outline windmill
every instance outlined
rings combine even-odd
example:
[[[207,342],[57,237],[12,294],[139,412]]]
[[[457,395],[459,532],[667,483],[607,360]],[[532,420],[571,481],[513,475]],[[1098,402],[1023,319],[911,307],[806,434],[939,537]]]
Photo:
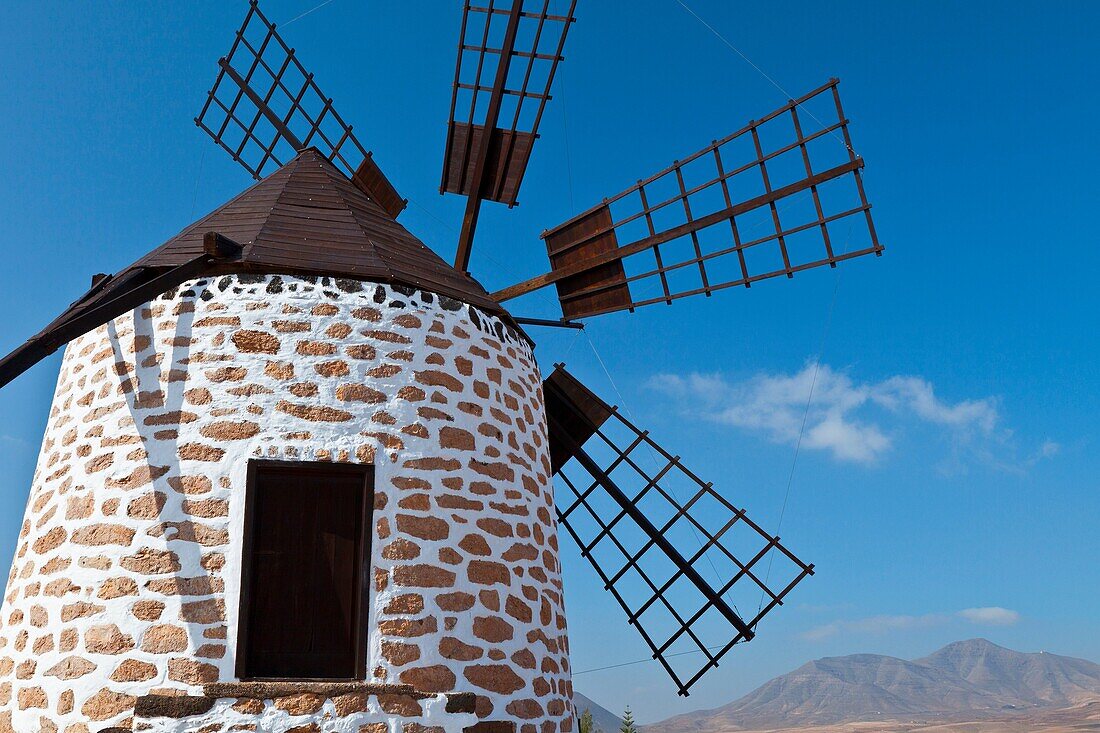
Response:
[[[559,365],[543,380],[523,325],[546,326],[722,290],[880,252],[835,79],[544,233],[550,269],[490,295],[468,272],[482,202],[516,205],[574,17],[575,1],[552,13],[549,0],[464,5],[440,190],[468,199],[452,266],[396,222],[406,201],[253,0],[195,123],[259,182],[114,276],[95,275],[90,290],[37,335],[0,361],[0,387],[67,343],[54,402],[0,619],[0,688],[13,704],[0,715],[0,729],[227,731],[263,723],[277,730],[313,730],[326,721],[367,732],[440,728],[448,733],[572,731],[571,681],[556,529],[564,527],[683,696],[737,644],[753,639],[760,621],[814,570],[620,411]],[[514,317],[500,303],[554,285],[562,308],[561,321]],[[856,223],[866,242],[849,246]]]

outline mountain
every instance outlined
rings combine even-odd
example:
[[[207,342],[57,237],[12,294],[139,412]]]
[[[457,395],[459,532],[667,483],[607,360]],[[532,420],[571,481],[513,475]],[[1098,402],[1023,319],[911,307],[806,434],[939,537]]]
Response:
[[[586,710],[590,710],[596,731],[602,731],[602,733],[618,733],[622,724],[621,718],[575,690],[573,694],[575,708],[578,716]]]
[[[922,659],[908,661],[886,656],[862,654],[816,660],[769,682],[740,699],[721,708],[680,715],[646,729],[666,733],[716,733],[732,731],[927,717],[955,717],[990,718],[1038,708],[1060,708],[1100,699],[1100,664],[1044,653],[1022,653],[999,647],[983,639],[953,643]]]
[[[1066,706],[1097,699],[1099,665],[1084,660],[1044,653],[1023,654],[1000,647],[981,639],[952,643],[917,662],[955,675],[988,692],[1014,698],[1029,704],[1041,706],[1050,705]]]

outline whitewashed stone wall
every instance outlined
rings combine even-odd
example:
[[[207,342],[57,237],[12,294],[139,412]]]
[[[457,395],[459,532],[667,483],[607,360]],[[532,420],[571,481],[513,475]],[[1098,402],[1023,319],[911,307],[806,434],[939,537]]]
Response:
[[[0,731],[91,733],[113,726],[132,727],[135,698],[149,694],[201,695],[206,684],[234,680],[246,467],[250,458],[366,462],[377,466],[368,682],[410,685],[423,693],[475,692],[477,720],[515,722],[519,733],[570,731],[573,725],[568,654],[539,372],[529,346],[498,320],[456,301],[410,289],[323,278],[236,276],[194,281],[72,342],[66,351],[0,619]],[[446,716],[435,703],[384,718],[386,727],[362,731],[460,731],[470,716]],[[337,730],[330,711],[316,714],[321,730]]]

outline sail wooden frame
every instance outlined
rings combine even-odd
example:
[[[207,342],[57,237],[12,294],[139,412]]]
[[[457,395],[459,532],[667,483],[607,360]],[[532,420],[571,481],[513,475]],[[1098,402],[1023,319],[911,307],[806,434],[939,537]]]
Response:
[[[540,125],[558,64],[565,59],[562,53],[577,0],[570,0],[565,14],[551,14],[551,0],[515,0],[511,10],[494,0],[488,0],[486,5],[466,3],[464,7],[452,93],[440,193],[464,194],[514,206]],[[480,158],[486,157],[484,174],[478,178],[477,169]],[[499,109],[493,114],[493,97],[498,98]],[[505,27],[514,18],[512,33]]]
[[[280,167],[306,148],[315,147],[395,219],[407,204],[389,181],[333,105],[333,100],[324,94],[291,47],[280,36],[275,26],[259,9],[258,0],[250,0],[248,11],[228,54],[219,60],[219,72],[195,123],[257,180]]]
[[[715,292],[813,268],[884,251],[876,233],[861,174],[864,162],[853,149],[838,90],[837,78],[628,188],[543,234],[551,264],[551,272],[492,294],[500,302],[554,284],[566,318],[580,318]],[[809,108],[828,101],[827,110],[815,115]],[[807,234],[816,239],[816,246],[805,246]],[[860,243],[849,247],[854,232]],[[829,160],[824,166],[814,158]]]
[[[751,640],[761,619],[784,601],[787,594],[813,570],[746,515],[641,430],[559,366],[544,383],[552,468],[564,490],[558,493],[558,522],[574,539],[602,581],[683,696],[737,644]],[[742,615],[732,594],[744,601],[759,592],[759,606]],[[691,492],[686,501],[680,494],[681,487]]]

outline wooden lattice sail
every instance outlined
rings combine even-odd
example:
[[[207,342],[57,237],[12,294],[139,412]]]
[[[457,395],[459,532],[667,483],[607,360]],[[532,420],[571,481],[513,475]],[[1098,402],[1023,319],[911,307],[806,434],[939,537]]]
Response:
[[[259,8],[258,0],[250,0],[248,12],[227,55],[219,60],[219,74],[195,123],[257,180],[286,163],[300,151],[310,147],[318,149],[395,219],[408,202],[401,197],[333,105],[333,100],[324,94],[299,59]]]
[[[870,254],[881,254],[860,172],[865,163],[853,150],[835,79],[825,85],[738,130],[543,234],[551,264],[551,272],[493,293],[501,302],[555,284],[564,315],[571,319],[634,308],[753,283]],[[852,225],[862,227],[853,246]]]
[[[753,639],[758,622],[813,570],[731,503],[627,419],[559,365],[544,384],[552,467],[565,491],[558,498],[558,518],[645,641],[683,695],[736,644]],[[747,614],[738,611],[735,595],[750,604],[760,599],[756,608],[746,604]]]

